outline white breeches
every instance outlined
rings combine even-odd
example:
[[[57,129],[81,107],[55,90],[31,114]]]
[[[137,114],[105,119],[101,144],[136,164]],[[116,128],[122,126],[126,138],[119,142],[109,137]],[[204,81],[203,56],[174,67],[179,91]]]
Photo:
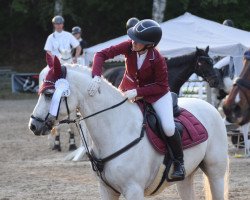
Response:
[[[175,129],[175,125],[174,121],[173,112],[172,97],[171,92],[169,92],[166,94],[158,100],[155,102],[151,104],[158,115],[161,121],[162,127],[164,131],[165,134],[169,137],[174,135]]]

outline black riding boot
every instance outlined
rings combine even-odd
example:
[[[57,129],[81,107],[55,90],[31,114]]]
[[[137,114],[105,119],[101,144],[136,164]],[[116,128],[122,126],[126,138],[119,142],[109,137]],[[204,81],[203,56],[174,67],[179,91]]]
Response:
[[[173,153],[174,159],[174,171],[171,175],[171,178],[174,179],[174,178],[179,179],[184,179],[185,177],[185,172],[183,156],[183,151],[182,147],[181,138],[179,131],[176,129],[175,128],[175,132],[173,136],[169,137],[168,138],[168,143]]]

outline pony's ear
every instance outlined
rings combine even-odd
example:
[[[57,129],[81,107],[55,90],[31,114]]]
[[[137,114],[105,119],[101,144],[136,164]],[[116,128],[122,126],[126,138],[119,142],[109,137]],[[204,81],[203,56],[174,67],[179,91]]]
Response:
[[[50,54],[46,53],[46,58],[47,66],[48,64],[49,68],[53,68],[54,64],[53,63],[53,58]]]
[[[207,46],[205,50],[205,51],[208,55],[209,50],[209,46]]]
[[[61,64],[58,58],[55,56],[54,59],[54,73],[57,78],[61,78],[62,72],[61,68]]]

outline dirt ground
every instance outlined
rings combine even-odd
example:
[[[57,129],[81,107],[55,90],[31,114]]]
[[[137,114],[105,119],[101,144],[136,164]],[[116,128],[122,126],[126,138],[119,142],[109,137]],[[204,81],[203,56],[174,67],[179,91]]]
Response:
[[[64,157],[68,154],[68,134],[62,134],[63,145],[62,146],[62,152],[56,152],[51,150],[48,145],[49,141],[47,136],[42,137],[38,137],[32,134],[28,129],[28,125],[29,117],[36,103],[36,98],[29,100],[0,100],[0,200],[17,200],[22,199],[29,200],[33,199],[42,200],[76,200],[80,199],[85,200],[89,200],[100,199],[97,180],[91,169],[89,162],[79,162],[63,161]],[[236,158],[233,156],[234,148],[229,143],[230,153],[230,180],[229,199],[240,200],[250,200],[250,158]],[[163,199],[176,200],[180,199],[175,186],[171,186],[159,195],[148,199],[163,200]],[[198,199],[204,199],[202,183],[202,174],[199,170],[194,180]]]

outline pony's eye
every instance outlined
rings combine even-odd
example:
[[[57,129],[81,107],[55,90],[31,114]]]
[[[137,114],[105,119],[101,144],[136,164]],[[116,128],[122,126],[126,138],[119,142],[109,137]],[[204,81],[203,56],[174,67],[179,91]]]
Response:
[[[52,98],[53,94],[54,93],[44,93],[45,98],[50,99]]]

